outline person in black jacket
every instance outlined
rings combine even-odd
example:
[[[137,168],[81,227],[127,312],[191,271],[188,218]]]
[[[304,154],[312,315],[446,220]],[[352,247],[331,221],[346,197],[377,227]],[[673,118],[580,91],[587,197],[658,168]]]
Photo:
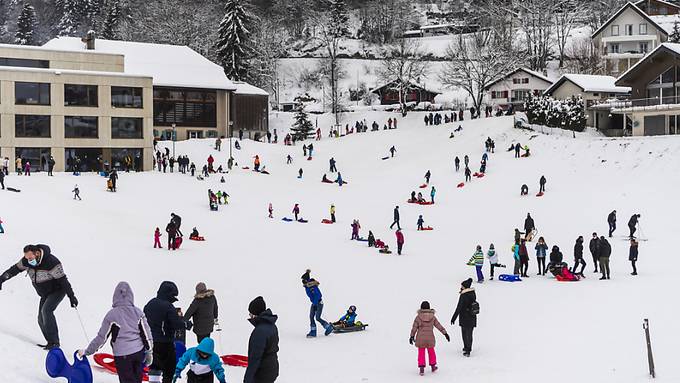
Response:
[[[393,213],[394,219],[393,223],[391,224],[390,228],[391,230],[396,223],[398,229],[402,229],[400,227],[400,219],[399,206],[396,206]]]
[[[586,266],[586,262],[583,258],[583,251],[584,247],[583,244],[584,240],[583,236],[579,236],[576,241],[574,248],[574,257],[575,263],[571,273],[578,274],[583,276],[583,272]],[[581,271],[577,273],[577,268],[580,263],[581,267]]]
[[[563,255],[557,245],[554,245],[549,256],[549,262],[550,260],[548,267],[555,266],[559,265],[563,263]]]
[[[630,233],[629,237],[632,238],[630,239],[635,238],[634,235],[637,229],[636,226],[638,223],[638,219],[642,216],[639,214],[636,214],[632,215],[628,223],[628,228],[629,226]]]
[[[47,344],[41,346],[48,350],[60,347],[58,327],[54,312],[65,296],[68,296],[71,307],[76,308],[78,303],[61,263],[51,252],[49,246],[42,244],[36,245],[26,245],[23,250],[24,256],[21,260],[3,273],[0,277],[0,290],[3,283],[22,272],[26,271],[37,293],[40,297],[38,323]]]
[[[545,176],[542,175],[539,180],[539,192],[541,193],[545,192],[545,185],[547,181],[545,177]]]
[[[182,218],[174,213],[171,213],[171,221],[174,225],[176,229],[178,234],[183,237],[183,233],[181,231],[181,226]]]
[[[476,294],[474,288],[470,287],[473,281],[472,278],[469,278],[462,282],[460,292],[458,304],[451,320],[451,325],[454,325],[457,318],[459,318],[459,324],[461,328],[462,338],[464,344],[463,355],[469,357],[472,350],[473,336],[473,331],[477,324],[477,318],[472,309],[473,303],[476,303]]]
[[[157,296],[149,301],[146,305],[143,310],[152,333],[153,343],[153,362],[149,369],[149,382],[161,382],[160,376],[162,375],[162,383],[172,383],[176,365],[176,360],[174,342],[175,332],[187,327],[185,323],[177,313],[177,309],[172,304],[177,301],[178,289],[174,282],[167,281],[163,281],[158,289]]]
[[[248,347],[248,365],[244,377],[244,383],[271,383],[275,382],[279,374],[279,366],[277,354],[279,350],[278,344],[279,342],[278,330],[275,324],[278,317],[271,312],[266,306],[264,299],[260,295],[250,302],[248,309],[250,316],[249,322],[255,327],[250,337]]]
[[[535,230],[535,224],[533,219],[530,215],[530,213],[528,213],[524,223],[524,228],[526,237],[525,238],[530,241],[533,236],[532,232]]]
[[[601,236],[599,242],[599,250],[600,248],[599,254],[600,270],[602,274],[601,280],[610,279],[609,259],[611,252],[611,247],[609,243],[604,236]]]
[[[614,210],[608,215],[607,222],[608,220],[609,230],[609,237],[611,238],[613,234],[613,233],[616,229],[616,210]]]
[[[637,275],[636,263],[638,258],[638,243],[635,239],[631,239],[630,242],[629,257],[629,261],[631,261],[631,266],[632,264],[633,271],[630,275]]]
[[[4,181],[5,175],[4,171],[0,171],[0,185],[3,191],[4,189],[5,191]]]
[[[110,173],[109,178],[111,182],[112,188],[113,193],[114,192],[116,192],[117,183],[118,175],[116,170],[115,169]]]
[[[172,221],[167,224],[166,229],[165,229],[168,234],[168,250],[174,250],[176,249],[175,244],[175,240],[177,235],[177,231],[178,231],[174,223]]]
[[[196,285],[196,293],[192,302],[184,315],[185,323],[193,319],[193,331],[196,335],[198,344],[213,332],[214,326],[218,325],[218,304],[213,290],[206,287],[205,283],[201,282]]]
[[[594,273],[598,273],[599,254],[600,252],[599,240],[598,236],[596,232],[594,232],[592,238],[589,243],[589,249],[591,253],[593,259],[593,263],[595,268]]]

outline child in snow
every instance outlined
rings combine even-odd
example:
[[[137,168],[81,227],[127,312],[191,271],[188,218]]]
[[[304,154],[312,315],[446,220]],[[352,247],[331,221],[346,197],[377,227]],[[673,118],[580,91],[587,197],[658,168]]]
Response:
[[[74,199],[82,200],[79,194],[80,193],[78,185],[77,184],[73,187],[75,188],[71,191],[75,194],[74,195],[73,199],[76,200]]]
[[[433,373],[438,369],[437,365],[435,349],[436,343],[434,333],[434,328],[436,328],[444,335],[448,342],[450,342],[450,337],[445,329],[438,320],[435,315],[435,310],[431,309],[429,302],[423,301],[414,320],[411,331],[409,341],[411,345],[415,344],[418,349],[418,364],[420,375],[424,375],[424,370],[426,365],[425,360],[425,353],[427,350],[429,362]]]
[[[419,215],[419,217],[417,221],[417,230],[424,230],[423,224],[424,226],[424,220],[422,215]]]
[[[342,328],[351,327],[355,326],[355,322],[357,314],[356,313],[356,306],[352,305],[348,309],[345,315],[342,316],[338,321],[333,323],[333,326],[337,328]]]
[[[323,183],[334,183],[328,179],[326,174],[324,174],[321,181]]]
[[[527,273],[528,271],[529,261],[529,257],[525,239],[521,239],[521,240],[519,248],[519,254],[521,265],[521,276],[524,277],[529,277]]]
[[[426,202],[421,192],[420,191],[417,195],[417,200],[419,203],[423,203]]]
[[[389,250],[389,246],[383,243],[379,240],[377,240],[376,243],[376,247],[380,248],[379,253],[384,254],[389,254],[393,253]],[[379,246],[379,244],[382,244],[382,247]]]
[[[333,203],[330,207],[330,212],[331,222],[334,223],[336,222],[336,219],[335,215],[336,209],[334,204]]]
[[[193,227],[193,229],[190,235],[190,239],[196,239],[200,238],[200,235],[196,227]]]
[[[0,233],[4,233],[4,229],[2,225],[3,222],[0,218]]]
[[[434,199],[435,199],[436,190],[434,186],[431,189],[430,193],[431,199],[431,203],[433,204],[435,203]]]
[[[413,191],[411,193],[411,197],[409,201],[410,202],[417,202],[416,193],[417,192]]]
[[[212,382],[213,373],[220,383],[226,383],[226,379],[225,374],[220,357],[214,351],[214,341],[210,338],[204,338],[197,347],[191,348],[186,351],[182,357],[178,360],[173,381],[174,382],[181,378],[181,372],[189,365],[189,371],[187,374],[187,383],[193,383]]]
[[[374,247],[376,241],[374,236],[372,232],[373,231],[369,231],[368,238],[368,246],[370,247]]]
[[[155,230],[154,235],[154,248],[158,248],[162,249],[163,247],[161,244],[160,240],[161,234],[159,227],[158,226]]]
[[[294,214],[296,222],[297,221],[299,221],[299,218],[298,218],[300,211],[299,204],[296,203],[293,208],[292,213]]]
[[[273,218],[273,207],[272,203],[269,203],[268,210],[269,215],[268,216],[269,218]]]
[[[222,196],[224,200],[224,205],[229,204],[228,200],[229,194],[226,193],[226,191],[222,191]]]
[[[351,236],[351,240],[358,240],[359,238],[359,233],[360,225],[358,220],[353,220],[353,222],[351,226],[352,230]]]
[[[296,178],[301,179],[302,179],[303,175],[303,170],[301,167],[298,172],[298,177]]]
[[[346,183],[343,179],[341,174],[339,171],[336,179],[335,182],[336,184],[337,182],[339,186],[341,186]]]
[[[529,195],[528,194],[529,190],[527,185],[525,184],[524,183],[521,187],[521,196]]]
[[[471,266],[475,266],[477,275],[477,282],[481,284],[484,280],[483,272],[482,271],[484,259],[484,255],[482,251],[482,247],[478,244],[475,252],[468,262],[467,265]]]
[[[301,278],[305,291],[311,302],[310,312],[309,316],[310,320],[310,331],[307,335],[308,338],[316,337],[316,324],[315,320],[319,322],[325,330],[324,335],[329,336],[333,330],[333,326],[321,318],[323,307],[322,294],[319,288],[319,282],[310,277],[311,270],[307,269]]]
[[[488,260],[489,258],[490,268],[490,280],[493,280],[494,276],[494,270],[496,267],[505,268],[506,266],[502,264],[499,263],[499,259],[498,255],[495,250],[494,244],[490,244],[487,254]]]
[[[219,191],[216,193],[218,204],[222,204],[222,193],[223,192]]]

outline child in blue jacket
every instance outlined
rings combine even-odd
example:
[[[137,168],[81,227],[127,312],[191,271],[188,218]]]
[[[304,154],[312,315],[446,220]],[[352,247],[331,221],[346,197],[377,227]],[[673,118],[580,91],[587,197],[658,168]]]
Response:
[[[307,335],[308,338],[316,337],[317,330],[315,321],[319,322],[325,330],[324,334],[327,336],[331,334],[333,330],[333,326],[322,318],[321,317],[323,310],[323,305],[322,294],[319,288],[319,282],[310,277],[311,270],[307,269],[305,273],[301,276],[303,286],[307,295],[311,302],[310,312],[309,316],[310,320],[310,331]]]
[[[355,322],[357,314],[356,313],[356,307],[357,306],[351,305],[347,311],[337,322],[333,323],[334,326],[343,328],[355,326]]]
[[[187,365],[189,366],[189,371],[187,374],[187,383],[213,383],[213,373],[220,383],[226,383],[226,379],[225,374],[220,357],[214,351],[214,341],[209,337],[203,339],[198,346],[187,350],[177,363],[173,383],[175,383],[180,377],[182,372]]]

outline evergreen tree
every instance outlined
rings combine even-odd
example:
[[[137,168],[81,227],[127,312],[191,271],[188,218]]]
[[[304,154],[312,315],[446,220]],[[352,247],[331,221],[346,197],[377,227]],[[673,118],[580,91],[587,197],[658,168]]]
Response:
[[[250,26],[252,25],[253,18],[246,10],[241,0],[226,0],[225,13],[218,30],[218,40],[216,45],[217,51],[217,56],[228,78],[238,81],[244,81],[248,80],[250,68],[250,58],[252,57],[251,36]]]
[[[35,43],[34,38],[34,29],[36,22],[36,15],[34,7],[28,3],[24,3],[22,10],[17,20],[17,30],[15,34],[15,43],[21,45],[32,45]]]
[[[295,103],[295,115],[294,117],[295,121],[291,129],[293,137],[297,140],[303,140],[311,138],[314,136],[314,128],[305,110],[305,106],[300,95],[294,99]]]
[[[673,27],[672,31],[668,38],[668,42],[675,43],[680,43],[680,23],[677,21],[675,21]]]
[[[10,0],[0,0],[0,43],[3,43],[7,42],[9,36],[8,35],[7,22],[8,24],[8,16],[10,9]]]
[[[341,36],[349,36],[350,34],[348,27],[349,19],[348,9],[345,0],[330,0],[330,12],[331,16],[330,18],[335,26],[337,27],[337,34]]]
[[[118,29],[119,23],[120,25],[121,7],[120,0],[114,0],[107,14],[102,28],[101,35],[102,39],[115,40],[119,39]]]
[[[85,13],[85,4],[79,0],[63,0],[62,5],[63,11],[62,16],[57,26],[57,30],[58,36],[73,36],[77,34],[81,16]]]
[[[89,28],[98,32],[99,30],[99,17],[101,13],[102,0],[86,0],[85,5],[85,13],[89,27]]]

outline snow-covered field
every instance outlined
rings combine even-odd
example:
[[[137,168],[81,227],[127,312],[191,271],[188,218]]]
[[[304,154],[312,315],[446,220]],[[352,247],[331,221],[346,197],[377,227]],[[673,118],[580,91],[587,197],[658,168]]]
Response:
[[[113,287],[122,279],[132,284],[140,308],[152,297],[161,281],[174,280],[180,289],[178,306],[187,308],[199,280],[215,290],[220,304],[221,338],[217,336],[218,352],[246,354],[251,325],[246,321],[248,301],[260,294],[279,317],[281,382],[412,382],[422,380],[445,382],[639,382],[647,380],[642,318],[650,319],[659,382],[678,382],[680,371],[675,361],[680,337],[674,293],[677,288],[674,237],[677,233],[680,137],[605,139],[586,134],[571,138],[569,134],[537,135],[511,129],[511,118],[466,121],[454,139],[448,138],[454,124],[424,128],[421,113],[412,113],[395,129],[315,142],[315,159],[303,160],[302,148],[245,141],[235,155],[240,166],[252,166],[252,157],[258,153],[271,176],[238,169],[227,175],[223,185],[216,176],[203,181],[179,174],[121,174],[117,193],[106,193],[104,178],[92,175],[10,176],[5,184],[22,189],[21,193],[0,192],[0,214],[7,233],[0,235],[3,268],[17,262],[26,243],[47,243],[62,261],[80,302],[79,309],[89,336],[93,336],[110,305]],[[532,250],[529,279],[515,284],[493,281],[475,285],[481,309],[471,358],[463,358],[459,326],[448,326],[461,282],[475,273],[466,263],[478,243],[485,249],[494,242],[504,264],[512,265],[511,247],[514,227],[521,227],[528,211],[550,247],[557,243],[569,262],[576,237],[607,232],[606,215],[615,208],[619,213],[619,229],[612,241],[612,280],[598,281],[586,249],[587,279],[576,283],[558,283],[551,277],[538,277]],[[50,382],[44,371],[44,352],[32,345],[42,340],[36,321],[38,299],[26,278],[15,277],[0,290],[0,381],[21,383]],[[321,283],[327,320],[337,320],[350,304],[358,306],[358,319],[370,325],[366,332],[307,339],[309,302],[299,281],[306,267]],[[416,349],[407,343],[411,325],[421,301],[428,299],[452,337],[451,344],[438,335],[439,372],[422,378],[417,375]],[[349,238],[352,219],[360,219],[363,237],[369,230],[395,248],[394,233],[388,229],[395,204],[400,206],[406,241],[403,256],[384,256]],[[153,249],[153,230],[166,224],[172,211],[182,216],[185,234],[195,225],[207,239],[204,243],[187,241],[178,252]],[[453,157],[468,154],[476,172],[487,135],[495,140],[498,151],[490,157],[486,177],[456,189],[464,174],[453,171]],[[68,354],[87,344],[76,314],[64,301],[57,312],[63,349]],[[643,233],[649,240],[640,244],[639,276],[630,276],[625,224],[632,213],[640,213]],[[215,152],[209,140],[177,142],[177,153],[186,154],[200,167],[210,153],[225,167],[228,151]],[[419,207],[405,203],[412,189],[417,191],[427,169],[438,192],[435,206]],[[319,183],[331,156],[349,184],[342,187]],[[206,189],[225,190],[231,195],[230,204],[213,213],[208,208]],[[518,160],[504,150],[515,140],[531,146],[532,158]],[[309,224],[281,222],[297,202]],[[332,203],[337,207],[337,225],[321,225]],[[548,178],[546,196],[534,198],[541,174]],[[415,232],[416,220],[421,213],[433,232]],[[227,368],[228,381],[242,381],[243,369]],[[95,382],[117,382],[115,377],[96,369]],[[73,201],[70,190],[78,182],[83,201]],[[392,144],[398,151],[395,159],[381,161]],[[530,185],[530,197],[518,196],[522,183]],[[366,120],[385,120],[387,113],[370,113]],[[267,219],[267,203],[273,203],[276,219]],[[284,164],[288,153],[294,157],[293,165]],[[305,171],[303,180],[295,178],[300,167]]]

